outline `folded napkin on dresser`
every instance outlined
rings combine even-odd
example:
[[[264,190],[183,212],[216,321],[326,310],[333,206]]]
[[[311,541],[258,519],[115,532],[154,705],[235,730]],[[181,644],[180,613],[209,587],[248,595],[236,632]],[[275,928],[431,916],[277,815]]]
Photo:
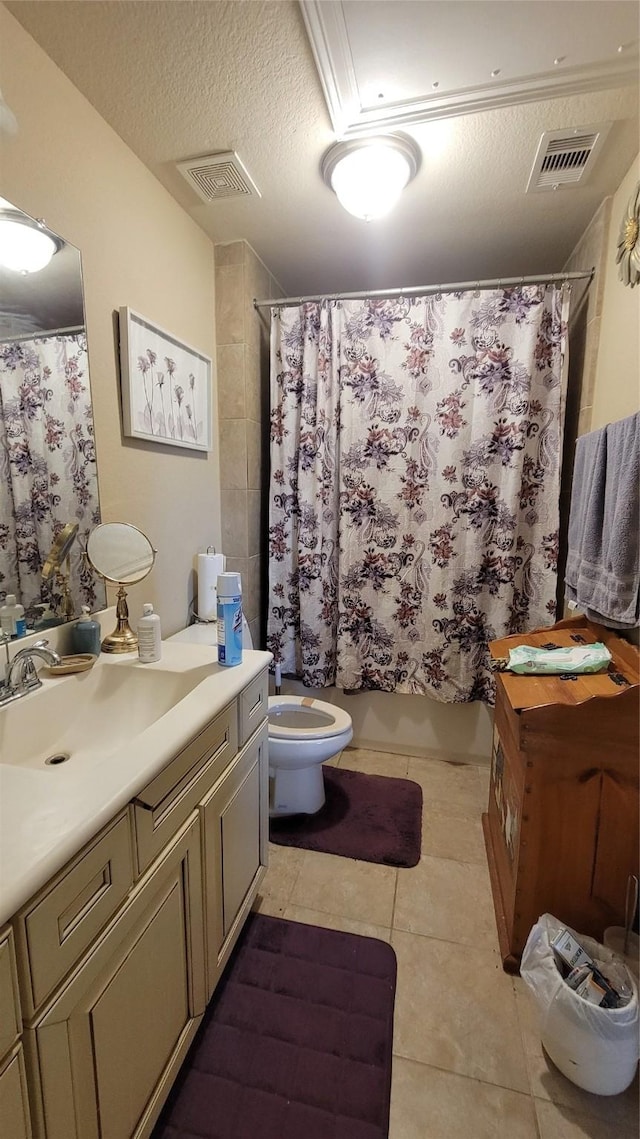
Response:
[[[591,619],[615,628],[632,628],[640,624],[640,556],[639,533],[640,493],[640,412],[581,437],[576,444],[568,535],[568,554],[565,575],[566,597]]]

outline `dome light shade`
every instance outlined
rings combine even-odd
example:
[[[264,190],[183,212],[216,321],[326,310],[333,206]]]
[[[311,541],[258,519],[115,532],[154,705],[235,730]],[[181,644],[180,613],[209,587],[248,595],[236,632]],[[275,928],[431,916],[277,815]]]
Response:
[[[420,153],[416,143],[407,136],[396,134],[360,139],[337,143],[325,154],[322,165],[322,172],[325,182],[333,189],[344,208],[355,216],[368,221],[385,216],[397,202],[404,188],[417,172],[419,165]]]
[[[21,218],[9,211],[1,211],[0,216],[0,266],[24,274],[41,271],[48,264],[55,253],[61,248],[62,242],[51,234],[37,222],[26,218]]]

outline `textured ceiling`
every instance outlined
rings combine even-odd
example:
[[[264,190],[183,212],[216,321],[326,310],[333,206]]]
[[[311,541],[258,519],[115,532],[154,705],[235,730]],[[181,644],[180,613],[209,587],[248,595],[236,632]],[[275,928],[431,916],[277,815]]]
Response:
[[[368,225],[346,214],[320,178],[320,158],[335,137],[299,6],[292,0],[183,0],[174,3],[138,2],[28,2],[8,2],[6,6],[168,190],[215,241],[248,240],[288,293],[334,292],[559,271],[603,198],[615,191],[638,150],[638,91],[630,85],[412,124],[405,129],[421,144],[422,168],[392,216]],[[556,193],[528,195],[524,192],[541,133],[607,121],[614,124],[588,184]],[[237,151],[263,196],[203,203],[175,168],[176,161],[227,149]],[[402,69],[402,59],[389,48],[388,73]],[[508,59],[509,40],[495,45],[498,58]],[[455,2],[448,3],[454,16],[450,51],[456,51]]]

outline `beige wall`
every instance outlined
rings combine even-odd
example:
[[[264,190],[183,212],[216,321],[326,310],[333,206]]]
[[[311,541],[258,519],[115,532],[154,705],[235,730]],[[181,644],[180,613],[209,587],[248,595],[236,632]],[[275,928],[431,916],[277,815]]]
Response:
[[[634,287],[624,286],[618,275],[619,267],[616,263],[616,254],[620,225],[630,198],[640,178],[640,154],[635,160],[612,200],[610,223],[606,249],[604,285],[599,339],[593,391],[593,408],[590,425],[593,429],[635,413],[640,407],[640,283]]]
[[[222,530],[222,550],[227,556],[227,569],[240,571],[243,583],[243,608],[249,623],[255,647],[264,647],[266,618],[267,562],[267,529],[269,466],[269,347],[270,327],[268,310],[255,310],[253,300],[283,295],[281,288],[246,241],[215,245],[217,358]]]
[[[579,282],[573,282],[569,323],[569,364],[567,410],[565,440],[573,452],[575,437],[591,430],[592,411],[606,272],[606,254],[611,214],[612,198],[607,198],[601,204],[565,265],[564,270],[568,272],[594,270],[594,276],[587,288]]]
[[[128,520],[146,531],[159,553],[148,581],[130,590],[131,619],[136,620],[144,600],[151,600],[161,615],[164,636],[187,624],[188,603],[194,592],[193,569],[195,551],[221,541],[217,442],[209,455],[122,438],[118,387],[116,310],[125,304],[213,358],[215,354],[214,319],[214,260],[212,243],[0,3],[0,53],[3,95],[20,122],[16,137],[0,134],[0,193],[29,214],[46,219],[47,224],[78,247],[82,254],[88,340],[103,520]],[[215,379],[214,368],[214,437],[217,441]]]

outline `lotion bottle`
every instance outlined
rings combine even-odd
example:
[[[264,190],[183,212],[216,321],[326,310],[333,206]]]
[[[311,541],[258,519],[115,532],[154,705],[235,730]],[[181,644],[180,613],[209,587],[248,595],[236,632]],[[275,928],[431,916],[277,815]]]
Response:
[[[98,656],[101,650],[101,631],[99,622],[91,618],[89,606],[82,606],[82,615],[71,629],[71,641],[74,652],[82,654],[88,653]]]
[[[0,628],[1,632],[11,636],[21,637],[26,635],[26,621],[24,613],[24,607],[20,604],[16,602],[16,596],[12,594],[6,594],[5,603],[0,609]]]
[[[152,603],[143,603],[143,615],[139,620],[137,628],[139,660],[143,663],[152,663],[161,659],[161,629],[160,616],[153,611]]]

